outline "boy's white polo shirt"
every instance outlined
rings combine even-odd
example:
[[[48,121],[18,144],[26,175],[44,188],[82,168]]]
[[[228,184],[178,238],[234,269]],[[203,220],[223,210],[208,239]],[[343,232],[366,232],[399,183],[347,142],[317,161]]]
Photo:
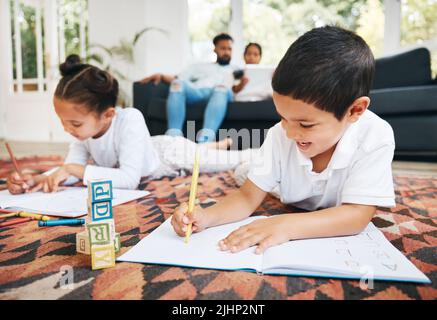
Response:
[[[279,186],[281,202],[289,203],[301,208],[312,211],[320,209],[338,206],[344,203],[349,203],[391,207],[395,207],[393,180],[391,166],[395,147],[393,131],[389,124],[368,109],[358,121],[350,125],[338,143],[331,159],[326,169],[319,173],[312,172],[312,161],[301,153],[294,140],[288,138],[280,122],[270,129],[260,151],[260,156],[252,162],[248,177],[253,183],[266,192],[271,192],[275,187]]]

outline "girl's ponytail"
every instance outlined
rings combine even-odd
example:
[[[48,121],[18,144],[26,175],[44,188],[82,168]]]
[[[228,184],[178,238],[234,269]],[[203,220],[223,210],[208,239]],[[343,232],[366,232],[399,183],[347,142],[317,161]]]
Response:
[[[55,95],[58,99],[70,101],[78,104],[82,104],[87,107],[90,111],[100,114],[111,107],[115,107],[117,101],[119,88],[118,81],[109,73],[89,64],[82,63],[79,56],[75,55],[71,55],[66,58],[65,62],[60,65],[60,70],[62,77],[55,91]]]

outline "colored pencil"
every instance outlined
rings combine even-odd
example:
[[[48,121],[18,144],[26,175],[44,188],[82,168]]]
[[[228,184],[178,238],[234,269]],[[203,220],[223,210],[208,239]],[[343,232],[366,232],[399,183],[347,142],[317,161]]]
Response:
[[[6,219],[4,218],[14,217],[18,216],[18,212],[13,212],[15,213],[10,213],[2,215],[0,215],[0,219]]]
[[[11,226],[17,224],[25,223],[26,222],[34,220],[30,218],[17,218],[19,219],[15,219],[8,221],[0,223],[0,227],[4,227]]]
[[[23,180],[23,178],[22,173],[14,156],[11,148],[8,142],[5,142],[5,145],[9,154],[10,157],[15,170],[16,170],[22,180]]]
[[[194,166],[193,169],[191,184],[190,191],[188,207],[188,215],[192,214],[195,204],[197,189],[198,179],[199,173],[199,169],[200,155],[198,149],[196,149]],[[188,243],[192,230],[192,224],[190,223],[187,227],[186,233],[185,236],[185,243]]]

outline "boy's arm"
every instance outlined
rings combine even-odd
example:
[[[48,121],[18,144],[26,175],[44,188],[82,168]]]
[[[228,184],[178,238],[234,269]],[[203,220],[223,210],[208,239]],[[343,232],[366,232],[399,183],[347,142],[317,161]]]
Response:
[[[294,213],[275,216],[268,219],[261,219],[253,222],[236,230],[227,236],[220,244],[221,250],[230,250],[233,252],[237,252],[258,244],[257,253],[262,253],[268,248],[291,240],[352,235],[360,232],[365,228],[372,218],[376,210],[375,206],[352,204],[342,204],[341,206],[305,213]]]
[[[291,240],[311,238],[327,237],[353,235],[361,232],[368,224],[370,222],[376,211],[376,206],[353,204],[342,204],[341,206],[329,208],[307,213],[292,214],[293,218],[293,222],[291,226]]]
[[[253,184],[248,178],[245,183],[236,191],[226,197],[221,201],[214,205],[204,210],[208,220],[207,226],[210,227],[238,221],[249,217],[259,206],[266,196],[266,192],[257,187],[254,183]]]
[[[196,207],[192,213],[188,213],[188,207],[186,203],[181,204],[173,214],[171,222],[175,232],[180,236],[185,236],[188,225],[192,223],[192,232],[199,232],[207,228],[241,220],[251,215],[254,211],[261,203],[266,196],[266,192],[260,189],[248,179],[241,188],[226,197],[221,201],[205,210],[200,207]]]

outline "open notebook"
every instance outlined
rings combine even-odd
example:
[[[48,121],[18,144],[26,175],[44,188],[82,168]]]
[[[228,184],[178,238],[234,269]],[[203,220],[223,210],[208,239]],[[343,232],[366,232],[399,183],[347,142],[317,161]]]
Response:
[[[183,238],[177,236],[172,227],[169,219],[127,252],[118,258],[117,261],[172,265],[190,267],[227,270],[242,270],[275,275],[293,275],[357,279],[366,278],[368,279],[430,283],[429,279],[420,271],[400,252],[396,249],[371,222],[361,234],[354,236],[338,237],[302,240],[291,241],[268,249],[261,255],[256,255],[253,247],[237,253],[224,252],[219,250],[217,243],[235,229],[256,219],[269,219],[266,217],[252,217],[243,221],[211,228],[191,235],[189,243],[185,243]]]
[[[0,191],[0,207],[4,209],[15,210],[20,210],[35,213],[39,213],[51,216],[74,218],[87,215],[87,197],[88,195],[87,188],[79,187],[70,187],[55,193],[47,193],[39,192],[15,195],[10,194],[8,190]],[[117,189],[113,189],[113,206],[128,202],[146,196],[151,192],[145,191]]]

